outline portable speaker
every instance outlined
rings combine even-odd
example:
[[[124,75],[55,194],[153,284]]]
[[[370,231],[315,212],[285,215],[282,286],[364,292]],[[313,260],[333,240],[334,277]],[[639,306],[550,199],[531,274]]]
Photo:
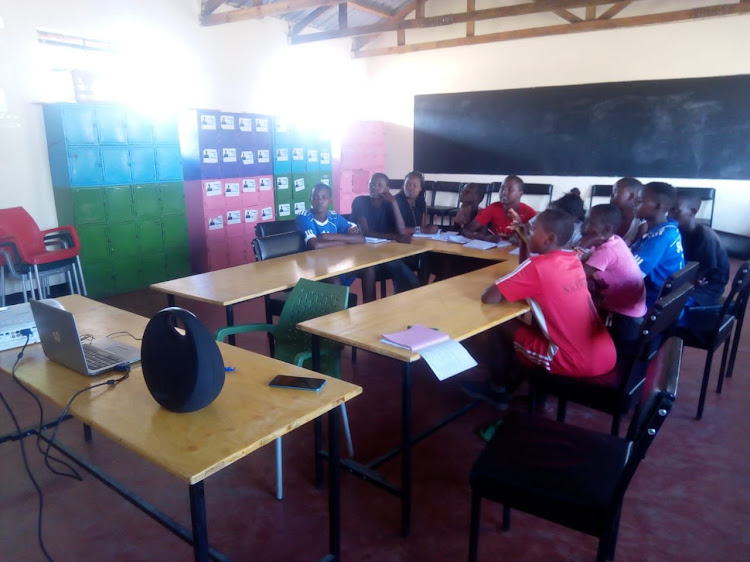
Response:
[[[162,310],[150,320],[143,335],[141,350],[141,362],[144,379],[151,394],[159,404],[170,411],[182,413],[197,411],[208,405],[219,395],[225,381],[225,367],[218,347],[211,333],[191,312],[178,307],[170,307]],[[178,331],[177,327],[184,329],[184,335]]]

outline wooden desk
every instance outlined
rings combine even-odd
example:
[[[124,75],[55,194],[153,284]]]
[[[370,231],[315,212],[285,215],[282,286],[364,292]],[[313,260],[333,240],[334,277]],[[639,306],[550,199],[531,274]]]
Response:
[[[515,257],[509,254],[516,246],[512,245],[499,248],[491,248],[486,250],[482,250],[467,248],[461,244],[424,238],[413,238],[412,245],[423,247],[427,251],[445,254],[478,258],[495,261],[502,261],[511,260]]]
[[[227,374],[223,390],[214,402],[200,411],[184,414],[170,412],[158,405],[148,392],[139,363],[133,366],[129,378],[115,386],[104,386],[81,395],[73,402],[70,411],[75,417],[180,479],[189,484],[193,532],[177,533],[194,546],[196,560],[206,560],[209,554],[203,487],[204,479],[268,443],[327,412],[337,417],[339,405],[361,393],[361,387],[287,364],[239,348],[219,343],[225,365],[234,367],[235,371]],[[118,373],[110,373],[94,377],[85,377],[45,358],[41,346],[37,344],[27,349],[15,373],[23,384],[63,408],[73,394],[82,388],[117,377]],[[126,330],[140,338],[148,319],[75,295],[60,298],[66,308],[75,314],[80,332],[102,337],[117,330]],[[268,382],[279,372],[328,379],[321,392],[292,392],[268,387]],[[335,496],[330,496],[330,545],[332,554],[338,557],[338,483],[334,482]],[[9,373],[19,350],[0,352],[0,368]],[[339,424],[331,418],[329,426],[337,433]],[[175,532],[175,528],[166,521],[160,521]]]
[[[500,277],[513,270],[518,262],[508,261],[377,301],[300,323],[297,328],[313,334],[313,346],[319,345],[319,339],[323,337],[402,361],[402,443],[396,450],[381,456],[374,461],[364,465],[348,459],[341,459],[341,465],[401,498],[402,504],[402,533],[407,536],[410,526],[411,500],[411,446],[466,411],[469,405],[413,438],[411,426],[411,363],[420,359],[420,354],[379,342],[383,334],[404,330],[410,324],[420,324],[441,330],[458,342],[518,316],[530,310],[526,302],[491,304],[482,304],[480,298],[484,289]],[[387,482],[374,471],[376,467],[401,452],[401,487],[397,488]]]

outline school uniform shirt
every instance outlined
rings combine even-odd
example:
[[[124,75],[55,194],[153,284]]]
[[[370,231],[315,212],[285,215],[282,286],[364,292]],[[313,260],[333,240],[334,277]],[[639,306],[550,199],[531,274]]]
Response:
[[[505,209],[502,203],[497,202],[490,205],[478,213],[475,220],[482,226],[487,225],[493,233],[504,236],[508,236],[512,234],[512,220],[508,217]],[[533,208],[521,202],[517,211],[520,218],[523,223],[528,223],[536,214]]]
[[[601,280],[607,287],[601,291],[602,299],[601,307],[607,311],[614,312],[630,317],[639,318],[646,314],[646,295],[644,279],[638,264],[623,239],[614,234],[606,241],[593,250],[586,264],[598,271],[593,275],[597,280]]]
[[[567,250],[557,250],[546,254],[533,256],[508,275],[496,281],[496,286],[506,300],[513,301],[525,299],[528,303],[541,331],[532,328],[519,330],[514,341],[516,352],[526,359],[542,366],[552,373],[575,376],[598,376],[606,373],[614,367],[616,359],[614,343],[599,317],[588,290],[586,276],[582,265],[575,252]]]
[[[400,191],[395,197],[399,207],[405,226],[409,228],[421,227],[424,213],[426,212],[426,203],[424,199],[421,195],[415,200],[415,206],[412,207],[403,191]]]
[[[357,196],[352,203],[352,209],[351,218],[352,222],[359,224],[363,216],[367,221],[370,231],[384,233],[396,233],[396,224],[394,215],[392,205],[383,201],[379,208],[374,206],[370,196]]]
[[[692,231],[680,228],[685,260],[699,262],[696,280],[706,279],[707,283],[702,285],[696,284],[695,289],[691,295],[691,304],[696,304],[700,306],[709,306],[717,303],[722,295],[729,278],[729,262],[727,252],[722,246],[716,234],[711,228],[699,223]]]
[[[645,279],[646,293],[646,306],[650,307],[657,299],[662,286],[667,277],[684,267],[685,263],[681,237],[678,227],[677,222],[669,218],[666,222],[655,226],[634,243],[631,250]]]
[[[296,226],[298,231],[303,232],[305,243],[323,233],[345,233],[350,228],[356,225],[348,221],[340,215],[332,211],[328,211],[324,222],[320,222],[315,219],[314,214],[311,210],[306,210],[296,216]]]

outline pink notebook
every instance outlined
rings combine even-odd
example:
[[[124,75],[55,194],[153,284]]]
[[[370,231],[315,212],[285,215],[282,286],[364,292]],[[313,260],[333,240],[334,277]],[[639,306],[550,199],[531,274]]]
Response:
[[[415,325],[404,331],[388,334],[383,334],[382,342],[414,351],[418,351],[427,347],[449,340],[449,336],[443,332],[420,325]]]

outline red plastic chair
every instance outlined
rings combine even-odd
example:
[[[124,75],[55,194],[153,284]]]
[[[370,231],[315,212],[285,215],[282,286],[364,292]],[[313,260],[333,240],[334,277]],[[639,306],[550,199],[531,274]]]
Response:
[[[18,260],[15,268],[29,267],[36,280],[40,299],[45,295],[39,274],[70,267],[74,284],[80,294],[86,295],[86,289],[79,258],[80,244],[75,228],[71,226],[63,226],[41,231],[35,221],[23,207],[0,209],[0,239],[8,245],[12,244]]]

